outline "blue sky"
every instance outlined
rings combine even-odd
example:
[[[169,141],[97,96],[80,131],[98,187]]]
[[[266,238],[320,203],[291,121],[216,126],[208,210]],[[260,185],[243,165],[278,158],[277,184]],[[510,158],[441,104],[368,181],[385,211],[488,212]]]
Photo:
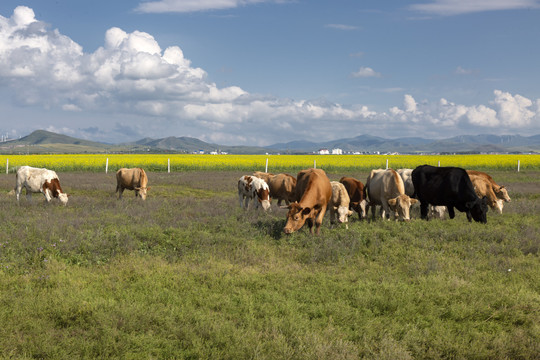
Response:
[[[391,138],[410,136],[441,138],[466,134],[540,134],[540,0],[440,0],[390,1],[218,0],[104,1],[1,0],[0,11],[0,132],[16,139],[40,128],[86,139],[116,143],[148,137],[189,136],[220,144],[263,145],[295,140],[322,141],[367,134]]]

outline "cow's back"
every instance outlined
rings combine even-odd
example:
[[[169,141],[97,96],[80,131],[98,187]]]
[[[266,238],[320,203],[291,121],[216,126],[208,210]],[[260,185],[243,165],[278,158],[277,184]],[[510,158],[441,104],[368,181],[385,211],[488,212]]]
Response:
[[[140,168],[134,168],[130,169],[122,168],[117,171],[116,175],[117,181],[117,186],[120,187],[125,188],[129,190],[134,190],[135,187],[142,187],[141,180],[143,178],[142,174],[145,171]],[[144,179],[148,180],[144,174]],[[143,185],[146,186],[146,184]]]
[[[307,169],[299,172],[297,176],[296,191],[296,198],[299,203],[312,203],[317,205],[326,206],[330,200],[332,193],[332,188],[329,180],[325,172],[320,169]]]
[[[364,184],[360,181],[354,178],[350,177],[343,177],[338,181],[343,184],[350,198],[350,202],[360,202],[366,198],[366,193]]]

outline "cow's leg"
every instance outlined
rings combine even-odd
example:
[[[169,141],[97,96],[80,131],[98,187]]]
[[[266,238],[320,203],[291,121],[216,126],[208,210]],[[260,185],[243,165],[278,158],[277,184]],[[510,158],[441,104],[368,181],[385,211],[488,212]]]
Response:
[[[335,224],[336,222],[336,214],[335,209],[332,205],[329,210],[330,218],[330,222],[331,224]]]
[[[22,187],[17,186],[16,189],[16,199],[19,204],[20,196],[22,191]]]
[[[50,202],[52,198],[51,193],[49,189],[46,189],[43,193],[45,197],[47,202]]]
[[[306,221],[307,224],[309,229],[310,233],[313,234],[313,220],[312,218],[308,218]]]
[[[466,211],[466,215],[469,222],[472,222],[472,213],[471,215],[470,211]]]
[[[320,228],[322,224],[326,210],[326,207],[324,207],[320,210],[319,214],[317,214],[315,223],[316,227],[316,234],[318,235],[320,231]]]
[[[427,220],[428,218],[428,212],[429,204],[425,201],[421,201],[420,203],[421,219]]]
[[[123,194],[124,188],[122,187],[120,187],[118,191],[118,199],[121,199]]]
[[[246,209],[247,210],[249,206],[249,204],[250,200],[252,199],[247,196],[245,196],[244,199],[244,209]]]
[[[455,217],[455,211],[453,206],[447,206],[448,211],[449,215],[449,218],[452,219]]]

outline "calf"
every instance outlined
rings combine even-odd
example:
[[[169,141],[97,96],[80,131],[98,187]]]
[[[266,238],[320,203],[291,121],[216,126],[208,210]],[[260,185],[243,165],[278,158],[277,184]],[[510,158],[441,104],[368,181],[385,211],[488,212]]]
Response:
[[[255,176],[246,175],[241,177],[238,181],[238,192],[240,207],[241,207],[247,210],[250,202],[252,199],[255,203],[255,209],[259,208],[260,205],[265,211],[270,208],[271,204],[270,193],[268,186],[265,181]]]
[[[343,177],[338,181],[343,184],[350,198],[350,209],[351,209],[357,212],[360,220],[364,219],[367,215],[367,203],[366,190],[364,184],[360,181],[354,178],[350,177]]]
[[[270,197],[278,200],[277,205],[281,206],[283,200],[288,205],[290,203],[295,201],[295,196],[296,178],[288,174],[282,173],[274,175],[275,174],[256,171],[253,175],[264,180],[268,184],[270,191]]]
[[[447,206],[450,219],[455,218],[455,213],[454,208],[466,213],[469,222],[473,219],[478,222],[487,223],[487,197],[480,199],[476,194],[470,178],[465,170],[457,167],[436,167],[428,165],[422,165],[413,170],[412,177],[416,195],[420,201],[421,213],[422,219],[427,219],[429,205]]]
[[[405,194],[405,189],[403,181],[399,175],[395,170],[391,169],[384,170],[380,169],[377,170],[372,170],[366,182],[367,192],[369,200],[369,204],[372,208],[373,219],[375,216],[375,205],[381,205],[383,219],[386,213],[393,214],[394,219],[410,221],[410,207],[418,201]]]
[[[311,233],[313,234],[313,226],[315,222],[316,234],[319,234],[320,228],[329,202],[332,195],[332,188],[329,180],[325,172],[320,169],[307,169],[299,172],[297,176],[296,191],[296,198],[297,202],[289,204],[288,207],[287,221],[283,231],[288,235],[298,230],[307,222]]]
[[[67,204],[69,195],[64,193],[61,188],[58,176],[54,171],[43,168],[37,168],[26,166],[22,166],[17,170],[16,177],[16,184],[15,189],[17,202],[19,202],[21,192],[24,187],[26,190],[26,197],[29,202],[31,199],[31,194],[41,192],[45,197],[47,202],[51,202],[52,198],[57,198],[61,203],[65,205]]]
[[[338,221],[339,223],[347,223],[348,221],[348,217],[352,215],[353,211],[349,210],[350,204],[350,198],[348,194],[346,189],[342,183],[335,181],[331,181],[332,191],[332,196],[330,200],[329,206],[330,214],[330,220],[331,224],[335,224],[336,213],[337,213]],[[347,224],[346,224],[346,228],[348,228]]]

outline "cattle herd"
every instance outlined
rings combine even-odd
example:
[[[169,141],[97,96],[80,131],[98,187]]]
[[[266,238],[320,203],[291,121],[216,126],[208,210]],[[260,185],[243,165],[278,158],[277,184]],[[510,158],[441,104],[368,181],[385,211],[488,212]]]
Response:
[[[455,216],[455,210],[465,212],[468,220],[486,223],[488,206],[502,214],[503,203],[510,201],[507,190],[495,183],[492,177],[483,172],[452,167],[436,167],[428,165],[423,165],[413,169],[377,169],[370,172],[365,184],[353,177],[343,177],[338,181],[330,181],[324,170],[312,168],[300,171],[295,178],[288,174],[274,174],[256,171],[251,175],[244,175],[238,181],[238,194],[240,207],[248,209],[250,203],[254,203],[255,208],[270,209],[271,199],[277,199],[278,206],[288,209],[286,223],[283,231],[287,234],[297,231],[307,222],[310,231],[318,234],[326,211],[329,210],[331,223],[348,223],[348,217],[357,212],[360,219],[365,219],[371,207],[373,219],[376,215],[376,207],[380,205],[380,215],[383,219],[390,218],[409,222],[411,206],[419,202],[421,218],[437,217],[442,218],[447,211],[452,220]],[[17,170],[15,191],[18,202],[23,188],[26,189],[26,195],[29,200],[32,193],[41,192],[49,203],[55,197],[63,204],[67,204],[69,195],[62,191],[57,174],[52,170],[22,166]],[[149,189],[146,172],[142,168],[122,169],[116,172],[118,200],[122,197],[123,191],[126,189],[135,191],[135,196],[145,200]]]
[[[311,234],[315,225],[315,233],[319,233],[326,210],[330,210],[330,221],[342,223],[346,223],[353,213],[357,212],[360,219],[365,219],[371,207],[372,217],[376,217],[376,207],[380,205],[380,216],[384,219],[392,217],[397,220],[410,221],[410,206],[420,202],[421,219],[432,217],[444,218],[446,212],[452,220],[455,216],[455,209],[465,212],[468,220],[486,223],[488,206],[502,214],[503,203],[511,200],[504,186],[499,186],[487,173],[471,170],[466,170],[456,167],[438,167],[423,165],[413,169],[377,169],[370,172],[365,184],[351,177],[342,177],[339,182],[330,180],[322,169],[308,169],[300,171],[295,179],[292,175],[256,172],[252,175],[242,176],[238,182],[238,191],[240,199],[240,206],[247,208],[251,199],[255,204],[255,209],[261,205],[266,211],[272,198],[278,199],[278,206],[284,199],[288,211],[284,233],[289,234],[298,230],[307,222]]]

